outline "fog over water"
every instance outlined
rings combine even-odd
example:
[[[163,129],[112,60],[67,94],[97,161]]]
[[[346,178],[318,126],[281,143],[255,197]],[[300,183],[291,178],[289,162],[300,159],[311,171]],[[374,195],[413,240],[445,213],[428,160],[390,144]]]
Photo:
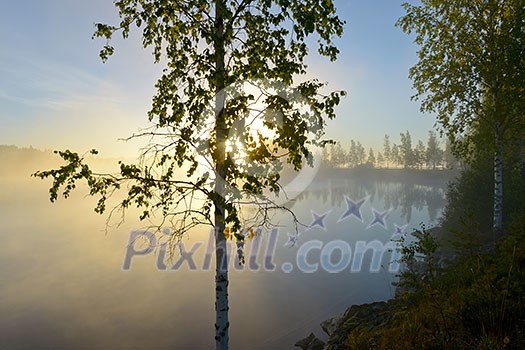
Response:
[[[69,199],[52,204],[47,200],[49,183],[27,176],[44,165],[35,159],[25,162],[15,159],[10,163],[11,170],[0,170],[0,240],[0,349],[212,349],[214,345],[214,284],[213,271],[191,271],[186,260],[179,269],[170,270],[179,256],[168,262],[166,271],[157,270],[158,253],[133,257],[130,271],[123,271],[122,267],[130,232],[145,226],[130,215],[123,225],[105,231],[106,217],[93,213],[95,199],[86,197],[81,190]],[[320,322],[343,311],[352,304],[384,300],[393,296],[394,274],[389,272],[389,255],[385,254],[379,272],[370,272],[370,254],[365,256],[360,272],[351,272],[351,266],[338,273],[331,273],[320,266],[314,273],[302,273],[297,266],[297,255],[303,245],[313,241],[320,241],[323,247],[334,241],[344,241],[355,251],[356,242],[378,240],[386,244],[399,226],[410,232],[421,223],[436,223],[445,202],[446,178],[428,179],[423,176],[390,178],[384,174],[373,176],[368,173],[340,172],[319,177],[290,205],[301,221],[310,224],[316,216],[326,214],[322,227],[300,228],[296,246],[287,247],[288,235],[294,232],[285,214],[274,217],[279,224],[275,254],[272,259],[276,271],[265,271],[263,257],[257,255],[260,271],[243,270],[230,272],[230,336],[232,349],[292,349],[295,342],[313,332],[322,337]],[[199,270],[204,265],[209,228],[203,227],[183,241],[186,250],[202,242],[193,259]],[[362,222],[354,216],[341,219],[347,210],[347,198],[354,201],[365,200],[361,208]],[[265,231],[258,238],[247,243],[246,251],[250,250],[257,239],[264,250],[273,236]],[[307,256],[307,263],[320,263],[320,249],[312,249]],[[383,223],[370,226],[374,219],[374,210],[378,213],[390,210]],[[333,251],[332,264],[341,259],[340,253]],[[289,274],[283,271],[284,264],[293,268]]]

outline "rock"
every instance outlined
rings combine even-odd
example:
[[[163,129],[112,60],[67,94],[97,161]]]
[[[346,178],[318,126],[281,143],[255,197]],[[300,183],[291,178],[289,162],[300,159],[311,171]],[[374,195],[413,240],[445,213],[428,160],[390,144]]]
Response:
[[[344,314],[344,323],[347,327],[350,325],[364,326],[370,329],[374,328],[388,320],[391,316],[389,312],[388,304],[385,302],[375,302],[369,304],[355,305],[351,306]]]
[[[391,304],[384,302],[375,302],[370,304],[354,305],[347,309],[344,313],[331,318],[321,323],[321,327],[325,333],[329,336],[329,341],[325,344],[312,333],[306,338],[296,343],[295,346],[299,347],[304,350],[348,350],[347,344],[348,336],[353,330],[360,328],[365,328],[372,330],[387,322],[393,317],[394,311]]]
[[[329,336],[331,336],[337,329],[340,325],[341,322],[344,318],[344,314],[341,314],[324,321],[321,323],[321,327],[325,333]]]
[[[307,337],[299,341],[294,346],[299,347],[304,350],[323,350],[325,343],[319,339],[312,333],[309,333],[311,334]]]
[[[343,315],[337,316],[322,323],[321,326],[326,332],[330,331],[330,337],[323,350],[346,350],[347,348],[346,344],[348,336],[353,330],[359,327],[365,327],[369,329],[372,329],[389,320],[392,316],[389,306],[386,302],[377,302],[369,304],[354,305],[347,309]],[[335,324],[335,329],[332,328]]]

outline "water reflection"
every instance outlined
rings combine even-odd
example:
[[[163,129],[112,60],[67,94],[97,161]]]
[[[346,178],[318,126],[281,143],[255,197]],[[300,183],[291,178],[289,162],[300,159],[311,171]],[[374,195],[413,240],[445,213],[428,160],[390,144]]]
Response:
[[[69,200],[50,205],[46,199],[46,185],[29,180],[8,181],[0,179],[0,212],[2,249],[0,253],[0,349],[213,349],[214,291],[213,272],[197,272],[180,269],[176,271],[157,271],[155,255],[142,257],[134,261],[132,271],[124,272],[121,268],[129,231],[142,227],[141,223],[129,221],[122,227],[104,233],[105,220],[91,212],[95,202],[79,193]],[[283,262],[294,262],[298,247],[285,248],[287,228],[282,227],[275,258],[276,271],[231,271],[231,345],[233,349],[292,349],[294,343],[312,331],[322,338],[319,323],[353,304],[387,299],[393,295],[392,282],[393,276],[383,269],[378,273],[354,273],[347,271],[331,274],[321,270],[309,275],[296,270],[286,274],[279,268]],[[409,224],[413,226],[436,219],[443,207],[445,182],[417,184],[413,181],[391,181],[368,178],[319,178],[292,205],[302,222],[310,223],[313,210],[319,213],[328,212],[325,229],[306,230],[299,238],[299,244],[314,239],[326,242],[341,239],[354,246],[355,241],[377,239],[387,242],[394,231],[393,225]],[[345,196],[358,200],[367,197],[363,209],[363,223],[353,218],[338,221],[346,208]],[[391,209],[386,227],[376,226],[368,228],[373,208],[380,210]],[[206,228],[194,233],[187,243],[206,239],[208,232]]]
[[[401,217],[408,222],[412,221],[412,215],[414,210],[419,211],[426,210],[430,221],[435,222],[438,218],[439,213],[446,203],[446,197],[445,199],[447,181],[436,181],[431,185],[420,185],[409,182],[365,181],[361,179],[350,178],[342,179],[321,179],[316,182],[306,191],[297,197],[297,201],[305,201],[322,203],[326,203],[333,207],[340,207],[344,205],[345,197],[349,197],[355,200],[363,198],[368,198],[372,202],[382,202],[383,208],[401,212]]]

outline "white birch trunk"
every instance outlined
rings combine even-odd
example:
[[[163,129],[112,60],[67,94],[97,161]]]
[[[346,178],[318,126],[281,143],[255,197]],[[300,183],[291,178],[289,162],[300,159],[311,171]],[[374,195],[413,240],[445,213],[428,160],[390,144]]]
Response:
[[[224,197],[226,173],[225,165],[226,151],[225,147],[226,133],[226,126],[224,113],[225,99],[223,92],[225,85],[225,54],[223,12],[224,0],[215,0],[215,40],[214,44],[215,54],[215,75],[216,73],[215,84],[216,97],[215,104],[215,110],[216,118],[215,123],[216,147],[214,152],[215,170],[216,175],[214,192],[216,197],[213,199],[215,208],[214,215],[216,250],[216,276],[215,274],[216,292],[215,311],[216,311],[215,334],[216,350],[227,350],[229,341],[228,298],[228,261],[226,245],[226,239],[224,235],[226,214],[225,212]]]
[[[493,230],[495,235],[498,236],[502,233],[503,213],[503,168],[502,149],[502,145],[501,134],[497,126],[495,134],[495,142],[494,165],[494,197],[493,220]]]
[[[496,237],[499,237],[502,231],[503,215],[503,162],[502,153],[503,149],[502,130],[502,126],[499,120],[498,101],[499,95],[498,82],[496,76],[493,76],[492,83],[493,114],[495,128],[494,169],[494,191],[493,224],[493,232]]]

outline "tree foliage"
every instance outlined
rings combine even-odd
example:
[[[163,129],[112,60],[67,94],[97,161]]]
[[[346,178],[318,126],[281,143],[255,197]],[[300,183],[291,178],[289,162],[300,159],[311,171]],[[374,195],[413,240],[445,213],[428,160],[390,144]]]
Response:
[[[334,167],[341,168],[348,167],[353,168],[365,165],[369,167],[373,164],[378,167],[383,167],[390,168],[390,166],[396,167],[413,168],[413,167],[430,169],[443,168],[453,169],[457,165],[456,160],[451,150],[449,141],[445,141],[445,150],[441,148],[441,141],[435,131],[429,131],[429,136],[426,147],[422,140],[417,140],[416,146],[412,147],[412,138],[410,132],[406,131],[405,133],[400,133],[400,142],[397,144],[393,142],[388,134],[384,134],[383,153],[377,151],[370,147],[367,155],[361,142],[351,139],[348,152],[345,152],[340,142],[333,143],[330,148],[323,149],[322,157],[327,165]]]
[[[399,147],[399,155],[402,162],[403,167],[406,168],[412,167],[415,163],[414,151],[412,147],[412,142],[410,133],[407,130],[406,133],[400,133],[400,139],[401,141]]]
[[[387,168],[389,165],[389,161],[390,161],[392,156],[391,153],[391,148],[390,139],[388,135],[386,133],[384,137],[383,148],[383,152],[385,159],[387,163]]]
[[[133,137],[151,137],[152,141],[141,157],[141,162],[132,165],[122,164],[119,176],[108,176],[91,172],[80,156],[68,151],[59,153],[68,165],[57,170],[38,172],[37,176],[54,178],[51,200],[56,200],[62,185],[86,179],[93,195],[101,195],[101,204],[96,211],[104,212],[105,194],[128,184],[128,198],[121,203],[125,209],[133,203],[144,209],[143,218],[148,218],[156,208],[166,215],[174,215],[179,202],[173,198],[184,198],[186,194],[198,192],[205,197],[204,209],[213,205],[214,166],[209,166],[211,172],[197,172],[203,157],[213,164],[219,142],[229,141],[232,148],[243,146],[244,161],[237,161],[235,152],[229,152],[225,158],[224,180],[229,186],[227,195],[238,199],[245,195],[262,195],[264,187],[279,192],[277,169],[284,160],[300,170],[305,161],[312,162],[311,146],[323,144],[323,128],[327,120],[335,117],[334,109],[344,92],[320,93],[325,84],[315,79],[292,85],[307,69],[304,59],[308,52],[306,38],[315,33],[318,37],[318,52],[332,60],[336,59],[338,51],[332,39],[341,35],[343,23],[336,15],[332,1],[219,1],[215,3],[203,0],[174,1],[120,0],[115,3],[122,21],[116,26],[98,23],[94,36],[108,39],[100,54],[104,61],[115,51],[110,41],[119,31],[125,39],[135,26],[142,32],[143,46],[152,49],[155,63],[162,63],[165,67],[158,81],[148,117],[152,125],[150,129]],[[223,138],[217,141],[215,101],[218,94],[229,86],[233,86],[232,96],[226,96],[227,103],[221,111]],[[247,120],[247,113],[258,112],[264,126],[273,136],[264,135]],[[224,52],[218,52],[216,6],[221,8],[221,19],[224,33],[221,39]],[[237,83],[257,81],[258,95],[247,93]],[[193,219],[210,221],[209,210],[194,213]],[[290,95],[289,86],[308,106],[308,112]],[[185,169],[189,178],[182,181],[175,178],[175,169]],[[237,215],[228,215],[226,222],[234,224],[236,233],[240,228]],[[221,54],[225,58],[224,72],[217,72],[216,61]],[[237,213],[233,200],[227,204],[229,213]],[[223,73],[224,81],[217,83],[218,73]]]
[[[432,166],[432,168],[436,168],[443,160],[443,151],[440,147],[438,141],[436,133],[433,131],[429,131],[429,137],[427,143],[427,147],[425,153],[425,158],[427,165]]]
[[[456,153],[468,161],[473,161],[478,151],[485,149],[487,143],[492,145],[494,161],[494,204],[493,217],[494,233],[502,232],[503,212],[503,181],[504,157],[517,135],[523,136],[525,118],[523,112],[525,105],[525,0],[519,0],[423,0],[421,5],[404,4],[406,14],[397,23],[406,33],[415,33],[415,41],[420,47],[418,52],[419,60],[410,70],[410,76],[417,92],[414,97],[421,100],[421,111],[435,113],[439,124],[447,134]]]
[[[150,137],[150,143],[136,164],[120,164],[120,174],[112,175],[95,173],[85,164],[82,156],[70,151],[58,152],[67,164],[58,169],[35,173],[40,178],[52,177],[51,200],[55,201],[61,193],[66,198],[80,180],[86,180],[91,195],[99,197],[96,212],[105,213],[107,198],[116,190],[125,189],[127,195],[116,208],[124,210],[134,205],[142,210],[140,220],[151,219],[156,212],[162,219],[160,225],[169,224],[175,237],[179,238],[194,226],[204,223],[215,227],[217,246],[217,312],[216,337],[218,348],[226,348],[228,340],[227,301],[227,271],[222,271],[221,260],[224,255],[224,232],[226,227],[242,246],[244,227],[267,223],[267,211],[280,206],[267,198],[265,189],[283,195],[279,181],[283,163],[289,163],[296,171],[313,162],[312,147],[324,145],[323,132],[326,121],[335,117],[335,108],[344,92],[340,91],[325,93],[325,84],[316,79],[306,80],[301,77],[307,70],[305,58],[309,52],[307,38],[315,36],[318,54],[335,61],[338,51],[333,40],[342,34],[344,24],[337,16],[332,0],[258,0],[197,0],[177,1],[155,0],[118,0],[114,2],[120,17],[120,23],[113,25],[97,23],[94,37],[108,40],[100,52],[101,60],[106,61],[115,51],[111,41],[118,32],[126,39],[135,26],[141,33],[143,47],[151,49],[154,62],[165,66],[155,86],[156,90],[148,116],[151,128],[132,137]],[[245,203],[257,203],[256,213],[248,218],[242,210]],[[176,174],[184,170],[187,176],[182,179]]]
[[[436,113],[439,123],[456,143],[471,132],[475,118],[484,118],[494,127],[498,124],[503,128],[511,127],[512,122],[522,118],[523,109],[517,108],[524,104],[524,47],[525,35],[523,27],[525,3],[523,0],[478,0],[474,1],[432,0],[423,0],[421,5],[404,4],[406,14],[396,24],[406,32],[415,34],[415,41],[420,47],[418,52],[419,60],[415,66],[410,69],[410,75],[417,93],[414,98],[421,99],[421,111]],[[496,101],[486,96],[498,96]]]

